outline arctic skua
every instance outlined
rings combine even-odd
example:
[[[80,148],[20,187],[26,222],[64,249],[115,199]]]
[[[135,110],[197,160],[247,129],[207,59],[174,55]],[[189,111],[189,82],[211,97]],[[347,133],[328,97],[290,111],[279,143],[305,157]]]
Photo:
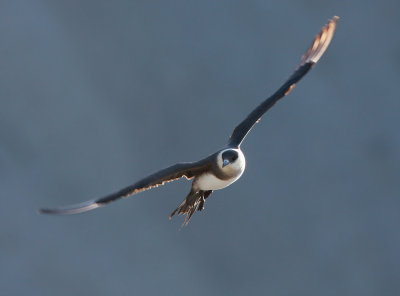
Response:
[[[47,208],[39,210],[41,213],[52,214],[73,214],[80,213],[104,206],[115,201],[184,177],[189,180],[193,179],[190,192],[181,204],[170,214],[170,218],[177,213],[186,215],[184,222],[185,226],[196,211],[202,211],[206,200],[214,190],[218,190],[227,187],[240,178],[244,171],[246,163],[244,155],[240,147],[243,141],[252,128],[271,107],[279,100],[290,93],[298,81],[300,81],[319,60],[326,50],[330,43],[334,35],[338,18],[335,16],[322,28],[320,32],[314,39],[310,47],[302,57],[299,64],[294,72],[274,94],[265,100],[252,111],[240,124],[236,126],[227,143],[224,148],[205,158],[196,162],[179,163],[166,168],[146,177],[131,185],[107,196],[71,206],[55,208]]]

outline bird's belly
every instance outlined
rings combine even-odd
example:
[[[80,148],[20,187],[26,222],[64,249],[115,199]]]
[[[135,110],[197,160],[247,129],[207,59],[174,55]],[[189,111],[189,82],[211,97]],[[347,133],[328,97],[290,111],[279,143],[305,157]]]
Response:
[[[218,178],[214,175],[210,173],[207,173],[197,177],[195,185],[201,190],[218,190],[224,188],[228,186],[237,180],[241,175],[241,174],[237,176],[230,179],[224,180]]]

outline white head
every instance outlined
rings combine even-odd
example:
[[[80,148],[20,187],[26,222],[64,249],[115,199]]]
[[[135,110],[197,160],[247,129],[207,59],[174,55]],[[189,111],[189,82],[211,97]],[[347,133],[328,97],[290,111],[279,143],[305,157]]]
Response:
[[[222,150],[218,155],[217,159],[219,168],[223,171],[227,172],[227,173],[231,172],[232,173],[243,172],[245,168],[245,158],[241,150],[237,149],[230,148],[228,149]]]

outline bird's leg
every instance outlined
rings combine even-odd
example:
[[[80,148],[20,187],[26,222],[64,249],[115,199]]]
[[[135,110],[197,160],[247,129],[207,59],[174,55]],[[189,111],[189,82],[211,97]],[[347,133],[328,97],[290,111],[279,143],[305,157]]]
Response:
[[[212,192],[212,190],[208,190],[206,191],[202,191],[200,202],[198,206],[198,211],[200,211],[204,210],[204,207],[205,201],[209,196]]]
[[[204,197],[204,193],[202,193],[200,198],[199,201],[200,201],[198,206],[197,209],[198,211],[202,211],[204,208],[205,199]]]
[[[204,192],[204,198],[206,199],[210,196],[213,191],[214,190],[208,190]]]

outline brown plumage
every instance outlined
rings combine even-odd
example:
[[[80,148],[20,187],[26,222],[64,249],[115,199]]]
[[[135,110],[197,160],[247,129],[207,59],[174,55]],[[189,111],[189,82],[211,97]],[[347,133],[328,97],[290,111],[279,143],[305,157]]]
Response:
[[[193,179],[191,190],[183,202],[171,213],[170,218],[176,213],[186,215],[184,222],[185,225],[189,222],[196,210],[202,211],[205,201],[214,190],[221,189],[233,183],[240,177],[244,170],[245,166],[245,161],[244,156],[240,148],[242,142],[252,128],[271,107],[279,100],[290,93],[298,81],[307,74],[310,69],[317,63],[329,45],[333,37],[339,17],[335,17],[324,26],[302,58],[294,73],[286,81],[274,94],[265,100],[250,113],[234,130],[230,137],[226,147],[211,155],[199,161],[190,163],[179,163],[157,172],[117,192],[99,199],[93,200],[84,203],[66,207],[47,209],[41,209],[40,213],[57,214],[72,214],[84,212],[100,207],[112,202],[164,184],[178,179],[184,177],[188,179]]]

